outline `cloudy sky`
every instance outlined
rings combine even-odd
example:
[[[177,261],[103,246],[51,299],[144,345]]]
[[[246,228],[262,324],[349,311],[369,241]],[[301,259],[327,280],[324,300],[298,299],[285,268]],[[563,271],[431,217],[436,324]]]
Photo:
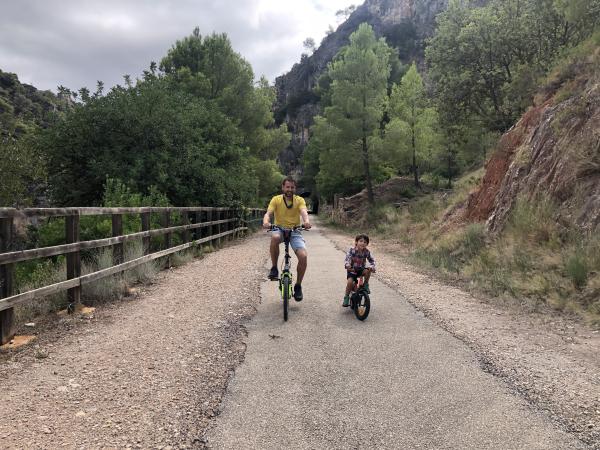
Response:
[[[303,52],[302,42],[309,36],[320,42],[329,26],[337,27],[335,12],[352,4],[361,4],[360,0],[103,0],[0,0],[0,70],[16,73],[21,81],[42,89],[54,90],[60,85],[76,90],[84,86],[94,89],[98,80],[102,80],[107,88],[122,82],[122,76],[127,73],[136,78],[153,60],[158,63],[175,41],[189,35],[197,25],[203,35],[225,31],[231,39],[234,49],[250,62],[257,78],[264,74],[272,83],[275,77],[289,70]]]

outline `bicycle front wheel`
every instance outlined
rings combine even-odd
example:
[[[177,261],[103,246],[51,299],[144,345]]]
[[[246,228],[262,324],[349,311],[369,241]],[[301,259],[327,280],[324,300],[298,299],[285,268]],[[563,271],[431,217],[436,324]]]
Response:
[[[284,321],[288,321],[288,309],[291,287],[291,281],[289,277],[289,276],[284,277],[284,278],[282,282],[282,289],[283,309],[283,313]]]
[[[361,292],[358,296],[354,309],[355,315],[358,320],[364,321],[367,317],[370,311],[370,298],[366,292]]]

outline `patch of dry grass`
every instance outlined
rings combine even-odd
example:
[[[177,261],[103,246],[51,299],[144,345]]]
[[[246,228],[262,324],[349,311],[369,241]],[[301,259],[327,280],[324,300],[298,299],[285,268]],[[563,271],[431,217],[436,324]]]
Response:
[[[600,325],[600,236],[582,234],[573,227],[566,229],[555,221],[556,207],[548,197],[541,197],[534,201],[519,198],[505,229],[499,236],[488,236],[483,224],[471,224],[448,229],[439,227],[439,223],[446,209],[466,200],[469,192],[481,177],[482,170],[459,179],[451,195],[432,194],[414,198],[403,209],[389,205],[378,205],[372,212],[371,229],[351,230],[371,233],[381,241],[388,241],[403,244],[413,263],[422,267],[435,269],[442,277],[465,281],[465,285],[495,297],[516,299],[518,303],[531,309],[549,308],[569,314],[576,314],[594,324]]]

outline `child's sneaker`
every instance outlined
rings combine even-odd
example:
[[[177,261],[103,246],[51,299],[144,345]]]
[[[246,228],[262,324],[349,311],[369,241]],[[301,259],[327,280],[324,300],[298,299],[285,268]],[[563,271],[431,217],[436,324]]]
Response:
[[[350,300],[349,299],[349,295],[345,295],[344,297],[342,306],[344,307],[348,307],[349,305]]]

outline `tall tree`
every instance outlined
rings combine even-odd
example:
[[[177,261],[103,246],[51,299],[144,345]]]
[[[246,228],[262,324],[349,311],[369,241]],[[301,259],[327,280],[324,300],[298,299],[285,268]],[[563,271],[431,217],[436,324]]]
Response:
[[[325,108],[324,115],[328,123],[339,131],[338,150],[343,150],[344,159],[351,160],[359,157],[362,162],[362,170],[370,203],[374,202],[370,161],[370,138],[378,131],[383,115],[383,107],[387,93],[387,81],[390,74],[390,56],[392,51],[383,38],[377,40],[371,27],[364,22],[350,37],[350,44],[342,49],[334,61],[330,64],[328,72],[331,79],[331,106]]]
[[[438,27],[426,50],[426,54],[430,70],[429,74],[437,93],[439,109],[445,115],[454,115],[455,123],[476,113],[489,130],[502,132],[511,126],[524,109],[529,105],[539,77],[547,72],[562,49],[577,43],[591,33],[600,16],[599,0],[576,0],[572,2],[564,0],[490,0],[485,7],[473,8],[467,0],[451,0],[448,9],[438,16]]]
[[[437,116],[435,109],[429,107],[422,79],[418,72],[414,62],[402,79],[400,84],[393,86],[389,101],[389,115],[391,120],[387,127],[388,146],[390,140],[394,143],[399,145],[399,149],[409,149],[411,164],[410,170],[413,174],[415,187],[419,187],[419,161],[433,161],[433,151],[438,147]]]

